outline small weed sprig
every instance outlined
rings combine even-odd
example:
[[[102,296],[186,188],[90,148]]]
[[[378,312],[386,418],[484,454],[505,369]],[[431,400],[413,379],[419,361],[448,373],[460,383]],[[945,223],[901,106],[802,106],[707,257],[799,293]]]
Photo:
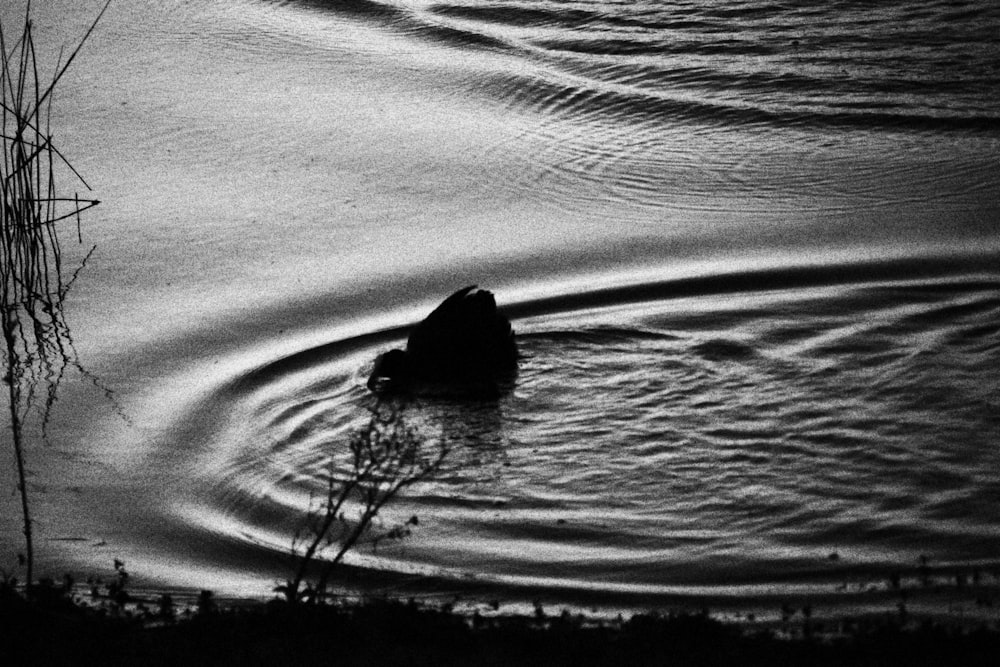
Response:
[[[428,478],[439,469],[448,453],[448,447],[443,441],[431,447],[404,419],[404,404],[398,400],[380,400],[371,409],[371,415],[365,427],[353,434],[348,443],[349,454],[345,470],[339,472],[332,462],[328,473],[326,494],[321,505],[311,509],[307,516],[305,529],[293,540],[292,553],[298,564],[294,578],[274,589],[291,602],[318,602],[324,597],[333,571],[348,552],[364,539],[375,546],[384,539],[400,539],[410,534],[410,527],[419,524],[415,516],[398,525],[376,528],[379,511],[405,488]],[[325,559],[316,582],[306,582],[310,568],[326,550],[332,550],[333,557]],[[356,507],[356,513],[348,514],[348,507]]]

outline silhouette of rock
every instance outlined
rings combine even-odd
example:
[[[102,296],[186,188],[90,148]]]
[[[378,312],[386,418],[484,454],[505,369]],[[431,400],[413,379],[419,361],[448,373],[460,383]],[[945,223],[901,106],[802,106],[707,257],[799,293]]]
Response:
[[[516,376],[518,352],[509,320],[497,309],[494,294],[471,285],[452,294],[411,331],[405,350],[394,349],[378,356],[368,383],[368,388],[377,393],[422,390],[449,393],[494,393]]]

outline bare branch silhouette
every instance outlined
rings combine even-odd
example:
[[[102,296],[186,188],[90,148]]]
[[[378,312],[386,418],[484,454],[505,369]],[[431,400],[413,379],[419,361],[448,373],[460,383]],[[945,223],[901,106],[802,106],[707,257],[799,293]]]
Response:
[[[349,438],[346,450],[331,460],[325,495],[318,507],[311,508],[302,531],[293,542],[292,552],[298,564],[293,579],[277,588],[291,602],[317,602],[324,597],[332,574],[348,552],[362,542],[376,544],[385,539],[397,539],[406,536],[418,522],[415,516],[398,525],[385,526],[377,521],[380,510],[405,488],[427,479],[439,470],[448,453],[448,447],[444,439],[431,443],[423,439],[405,420],[405,403],[397,399],[382,399],[374,403],[368,423]],[[324,559],[315,582],[307,582],[310,570],[327,551],[333,555]]]

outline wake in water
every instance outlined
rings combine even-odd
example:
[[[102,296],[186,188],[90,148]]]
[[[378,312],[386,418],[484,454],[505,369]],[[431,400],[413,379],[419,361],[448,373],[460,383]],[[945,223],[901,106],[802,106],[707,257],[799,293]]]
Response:
[[[704,217],[738,213],[762,216],[866,215],[873,209],[890,219],[903,209],[921,207],[903,225],[918,227],[920,236],[934,233],[915,220],[924,212],[968,201],[989,207],[999,184],[995,176],[1000,125],[1000,73],[994,26],[1000,24],[1000,10],[986,0],[962,3],[897,0],[873,8],[852,2],[834,2],[818,7],[738,0],[708,2],[504,1],[441,2],[392,0],[343,3],[311,0],[303,4],[441,45],[463,62],[464,94],[485,98],[513,118],[530,118],[524,139],[534,167],[508,175],[511,189],[539,207],[584,216],[599,215],[622,223],[663,225],[696,211]],[[963,219],[962,227],[980,224]]]
[[[536,104],[549,114],[609,118],[641,125],[643,118],[652,122],[707,122],[721,129],[757,125],[783,129],[852,127],[995,132],[1000,124],[1000,83],[995,35],[1000,10],[987,0],[965,2],[894,0],[873,8],[854,2],[830,2],[816,7],[750,0],[687,2],[580,0],[574,2],[479,0],[452,3],[421,0],[330,2],[308,0],[304,3],[379,20],[401,30],[457,46],[512,52],[549,72],[533,87],[513,78],[509,89],[494,92],[516,104]]]
[[[488,400],[426,398],[414,404],[410,422],[432,441],[450,442],[451,454],[438,478],[415,489],[388,513],[393,517],[420,516],[420,530],[405,544],[356,555],[351,562],[378,570],[409,572],[528,590],[539,585],[609,595],[748,595],[766,584],[774,592],[833,595],[847,576],[883,580],[886,572],[915,564],[922,554],[940,566],[967,569],[996,567],[1000,514],[995,509],[1000,384],[1000,279],[994,274],[847,281],[830,274],[802,271],[732,277],[732,291],[719,291],[719,278],[635,288],[632,300],[580,293],[558,308],[541,302],[513,305],[524,359],[512,394]],[[287,546],[287,532],[320,489],[325,468],[366,400],[365,380],[375,345],[346,341],[341,346],[302,353],[301,362],[261,368],[218,395],[208,419],[222,425],[199,461],[209,491],[187,519],[226,516],[205,528],[279,552]],[[776,288],[778,275],[801,286]],[[248,450],[246,442],[272,443]]]

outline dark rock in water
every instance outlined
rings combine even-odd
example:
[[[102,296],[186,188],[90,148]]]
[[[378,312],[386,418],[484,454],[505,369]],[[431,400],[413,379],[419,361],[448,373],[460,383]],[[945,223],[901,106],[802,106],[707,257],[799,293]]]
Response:
[[[498,311],[493,294],[472,285],[458,291],[449,297],[411,331],[405,350],[391,350],[377,357],[368,384],[369,389],[378,393],[427,389],[434,393],[494,393],[510,383],[516,374],[518,355],[513,331],[508,319]]]

